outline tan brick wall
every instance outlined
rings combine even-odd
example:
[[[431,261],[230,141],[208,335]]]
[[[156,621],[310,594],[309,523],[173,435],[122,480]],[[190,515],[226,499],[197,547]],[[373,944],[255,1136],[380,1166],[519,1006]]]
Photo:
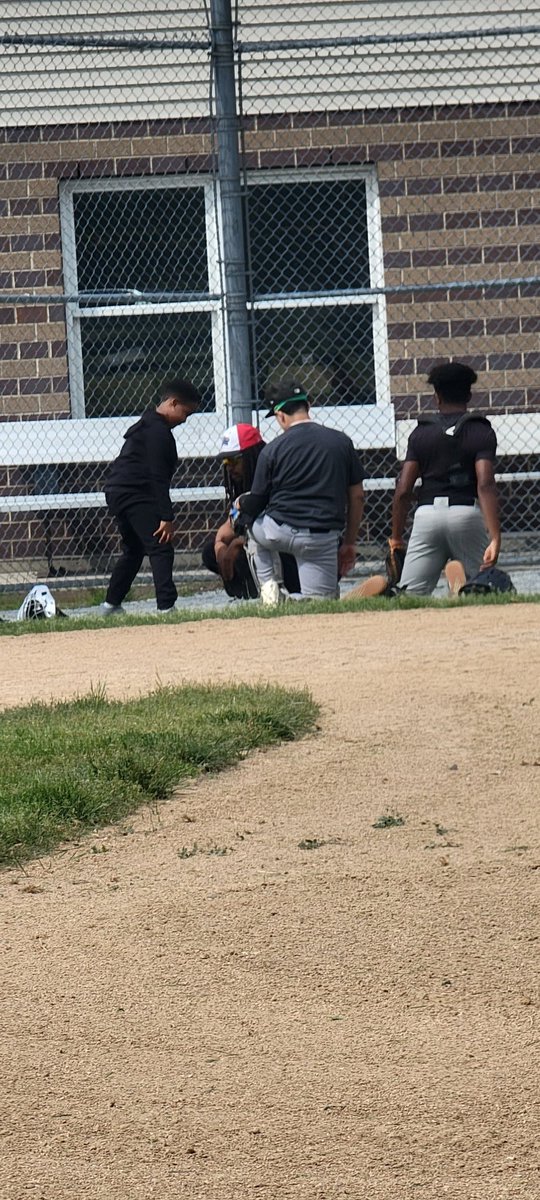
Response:
[[[386,285],[428,285],[539,274],[540,254],[536,197],[540,183],[540,105],[500,104],[431,109],[303,114],[250,118],[245,127],[246,165],[258,169],[375,163],[380,187]],[[63,286],[58,203],[59,182],[71,178],[103,178],[207,172],[211,166],[212,138],[207,121],[165,121],[5,131],[0,147],[0,289],[51,294],[50,304],[0,306],[0,418],[62,416],[70,411],[64,311],[52,298]],[[464,357],[481,372],[480,399],[490,410],[503,411],[540,407],[540,362],[537,336],[540,329],[539,289],[502,289],[483,295],[473,286],[465,292],[429,291],[388,297],[388,328],[393,400],[400,415],[417,412],[426,401],[425,372],[434,358]]]
[[[59,209],[59,185],[63,179],[156,175],[210,170],[211,133],[198,130],[202,122],[168,122],[159,124],[160,132],[148,122],[111,126],[2,130],[0,145],[0,293],[26,293],[53,296],[63,291],[63,280]],[[52,302],[38,305],[0,304],[0,419],[66,417],[70,410],[65,315],[63,305]]]
[[[63,305],[54,303],[54,294],[62,290],[62,263],[58,203],[58,184],[56,179],[44,177],[44,161],[33,162],[29,167],[25,154],[33,151],[36,159],[43,160],[43,145],[5,142],[0,147],[0,288],[2,292],[40,293],[51,296],[51,303],[0,305],[0,418],[49,417],[65,415],[69,412],[65,322]]]
[[[390,113],[356,112],[293,116],[287,119],[262,118],[246,138],[251,167],[376,164],[379,181],[386,285],[415,286],[532,276],[539,276],[538,288],[497,289],[484,295],[474,287],[460,292],[419,292],[388,297],[389,350],[394,404],[399,415],[413,415],[432,402],[424,377],[433,360],[463,357],[481,373],[476,397],[488,410],[502,412],[540,408],[540,249],[538,242],[540,167],[540,113],[538,104],[508,104],[394,111]]]

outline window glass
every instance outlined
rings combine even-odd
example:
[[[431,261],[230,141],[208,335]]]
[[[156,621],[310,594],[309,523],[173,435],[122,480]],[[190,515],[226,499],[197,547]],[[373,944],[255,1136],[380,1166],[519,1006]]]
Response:
[[[255,321],[257,356],[258,393],[262,396],[268,385],[283,376],[292,374],[306,387],[314,405],[352,405],[371,404],[376,402],[373,351],[372,306],[358,305],[294,306],[281,309],[256,310]]]
[[[173,375],[190,379],[203,396],[202,411],[213,411],[215,407],[210,313],[200,312],[144,316],[83,317],[81,324],[86,415],[90,417],[128,415],[141,412],[145,407],[155,402],[160,385]]]
[[[208,292],[208,280],[204,191],[203,187],[153,188],[74,193],[75,230],[79,289],[85,291],[111,291],[136,288],[143,291]]]
[[[365,181],[360,177],[356,179],[337,180],[333,179],[252,185],[247,188],[253,292],[255,296],[284,292],[329,291],[370,286]]]

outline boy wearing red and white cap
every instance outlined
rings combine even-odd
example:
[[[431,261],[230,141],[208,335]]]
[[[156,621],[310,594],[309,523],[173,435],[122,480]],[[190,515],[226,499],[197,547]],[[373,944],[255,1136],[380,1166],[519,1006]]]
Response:
[[[226,592],[231,598],[244,599],[258,598],[259,588],[246,553],[246,536],[235,533],[230,515],[202,547],[202,562],[206,568],[221,577]],[[224,480],[228,512],[240,494],[250,490],[259,456],[266,444],[257,428],[247,423],[239,423],[226,429],[222,436],[219,451],[224,470]],[[285,554],[280,564],[284,584],[288,591],[298,592],[300,587],[295,559]]]
[[[219,457],[223,460],[241,455],[255,447],[259,448],[259,452],[265,444],[260,432],[255,426],[245,423],[238,423],[226,429],[222,435],[219,452]]]

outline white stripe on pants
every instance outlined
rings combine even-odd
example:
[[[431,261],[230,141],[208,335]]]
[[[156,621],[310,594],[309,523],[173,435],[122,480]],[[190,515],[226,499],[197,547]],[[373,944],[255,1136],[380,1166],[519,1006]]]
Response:
[[[406,588],[408,594],[428,595],[433,591],[445,566],[449,559],[457,559],[463,564],[467,578],[474,576],[480,569],[488,539],[482,514],[478,506],[436,504],[432,505],[420,505],[416,512],[399,587]]]
[[[338,594],[338,557],[339,531],[314,532],[294,528],[288,525],[279,524],[266,514],[254,521],[251,532],[255,547],[254,561],[257,574],[261,584],[276,578],[274,560],[275,552],[292,554],[297,562],[302,597],[313,597],[336,598]]]

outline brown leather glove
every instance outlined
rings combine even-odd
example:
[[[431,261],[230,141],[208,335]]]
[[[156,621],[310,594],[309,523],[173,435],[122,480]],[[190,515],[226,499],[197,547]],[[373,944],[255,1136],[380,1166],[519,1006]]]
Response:
[[[390,538],[388,541],[388,550],[385,561],[387,576],[390,584],[397,586],[400,581],[406,554],[406,546],[402,543]]]

